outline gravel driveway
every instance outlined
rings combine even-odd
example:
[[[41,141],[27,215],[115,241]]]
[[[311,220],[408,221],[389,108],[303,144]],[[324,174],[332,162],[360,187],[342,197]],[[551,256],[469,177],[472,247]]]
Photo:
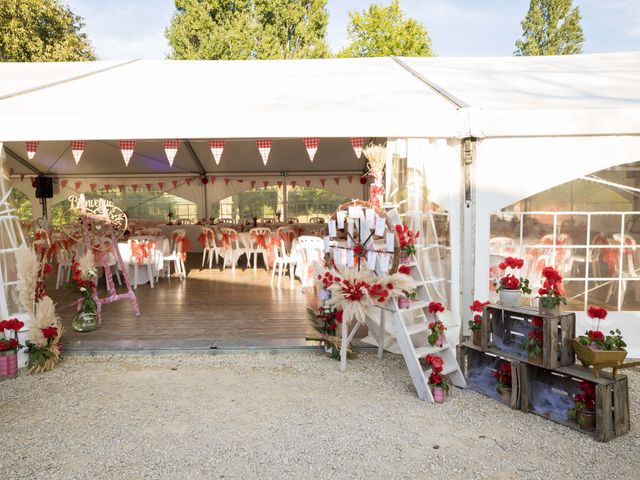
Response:
[[[0,478],[95,479],[185,478],[296,479],[496,478],[501,479],[639,478],[640,464],[639,401],[640,373],[631,371],[631,433],[605,444],[531,414],[523,414],[470,391],[454,389],[445,405],[431,405],[418,401],[401,358],[388,354],[381,364],[373,355],[365,354],[350,362],[346,374],[340,374],[337,362],[315,353],[69,357],[57,370],[43,375],[26,375],[0,384]]]

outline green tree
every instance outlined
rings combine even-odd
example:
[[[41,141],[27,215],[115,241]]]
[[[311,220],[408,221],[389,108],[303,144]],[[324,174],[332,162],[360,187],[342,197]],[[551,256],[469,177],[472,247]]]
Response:
[[[361,12],[349,12],[350,22],[348,28],[348,37],[350,41],[350,45],[337,54],[342,57],[414,56],[433,56],[430,36],[425,26],[414,19],[405,17],[399,5],[399,0],[392,0],[391,4],[387,7],[375,4],[371,4],[368,9]]]
[[[301,58],[321,58],[329,55],[329,50],[325,39],[328,20],[326,6],[327,0],[175,0],[176,9],[171,24],[165,33],[172,50],[170,57],[176,59],[278,59]]]
[[[60,0],[0,0],[0,61],[32,62],[41,61],[72,61],[95,60],[95,54],[86,34],[81,32],[84,25],[82,18],[74,14],[68,6],[61,4]]]
[[[522,38],[517,40],[515,55],[560,55],[581,54],[584,42],[584,35],[580,24],[581,18],[579,7],[572,8],[572,0],[531,0],[529,10],[525,18],[521,23],[523,31]]]

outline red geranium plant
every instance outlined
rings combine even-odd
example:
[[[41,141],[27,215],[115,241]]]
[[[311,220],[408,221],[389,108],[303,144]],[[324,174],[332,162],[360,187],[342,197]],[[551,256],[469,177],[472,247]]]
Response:
[[[512,379],[511,366],[510,362],[503,361],[499,364],[497,369],[491,372],[492,377],[496,379],[498,386],[505,389],[510,389],[512,386]]]
[[[504,261],[499,264],[500,270],[504,271],[505,275],[500,279],[494,279],[494,285],[498,293],[501,290],[521,290],[523,294],[527,294],[531,293],[531,289],[529,287],[529,280],[522,277],[516,277],[513,271],[521,269],[524,265],[524,260],[512,257],[507,257]],[[509,269],[511,269],[511,273],[505,272]]]
[[[542,274],[544,278],[543,285],[538,291],[539,296],[537,297],[542,306],[547,309],[553,309],[559,305],[560,303],[567,304],[567,300],[562,294],[564,290],[562,283],[563,278],[555,268],[548,266],[543,269]]]
[[[419,231],[414,231],[410,230],[408,226],[404,224],[398,224],[394,226],[399,239],[400,249],[405,256],[410,256],[415,254],[415,241],[419,236]]]
[[[473,304],[469,307],[472,312],[474,312],[473,319],[468,322],[469,328],[472,331],[478,331],[481,329],[482,317],[481,313],[483,312],[484,307],[490,303],[489,301],[483,302],[478,300],[474,300]]]
[[[576,416],[579,411],[585,411],[594,412],[596,407],[595,396],[595,384],[586,380],[581,382],[579,387],[581,392],[574,395],[574,407],[568,410],[568,415],[569,419],[576,419]]]
[[[16,352],[23,346],[19,344],[18,333],[24,325],[24,323],[16,318],[12,319],[0,321],[0,352],[14,351]],[[12,331],[13,333],[12,338],[5,336],[5,331]]]
[[[444,333],[447,329],[443,322],[439,318],[434,321],[429,323],[428,327],[431,331],[428,337],[429,344],[433,346],[437,343],[439,338],[444,335]]]
[[[539,317],[532,317],[532,329],[528,332],[526,340],[521,343],[521,348],[527,350],[531,358],[532,357],[539,357],[542,355],[544,334],[543,333],[543,319]]]
[[[599,350],[624,350],[626,344],[623,340],[620,329],[610,330],[610,335],[605,336],[603,332],[599,330],[601,321],[607,317],[608,312],[605,308],[590,306],[587,311],[587,315],[592,319],[593,325],[591,330],[587,330],[583,336],[579,336],[578,339],[581,344]]]
[[[442,388],[447,394],[449,390],[449,384],[448,380],[446,376],[442,374],[444,362],[441,357],[436,355],[428,354],[425,358],[426,365],[431,368],[431,373],[428,379],[428,383],[434,387]]]

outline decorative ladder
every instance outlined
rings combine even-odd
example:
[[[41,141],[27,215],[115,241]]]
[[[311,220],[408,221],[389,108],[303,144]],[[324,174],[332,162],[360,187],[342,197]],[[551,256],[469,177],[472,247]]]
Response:
[[[444,362],[442,375],[446,375],[455,386],[465,388],[467,385],[455,355],[455,350],[451,348],[446,340],[441,347],[431,346],[428,341],[429,323],[437,319],[436,315],[428,312],[428,307],[431,297],[427,287],[432,282],[425,279],[414,255],[410,257],[409,262],[412,277],[416,280],[417,285],[416,290],[418,300],[411,302],[409,308],[399,308],[396,298],[392,299],[393,311],[383,310],[381,316],[379,336],[378,354],[380,358],[384,349],[384,338],[386,315],[392,313],[391,323],[394,335],[404,359],[419,398],[424,401],[435,402],[428,384],[428,377],[431,372],[429,367],[423,367],[420,360],[431,354],[440,356]],[[395,209],[387,212],[393,224],[400,223],[400,217]]]

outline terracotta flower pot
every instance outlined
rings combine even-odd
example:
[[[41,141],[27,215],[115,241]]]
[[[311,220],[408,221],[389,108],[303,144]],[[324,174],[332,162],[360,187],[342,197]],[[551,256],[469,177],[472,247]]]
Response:
[[[543,363],[542,354],[533,354],[532,352],[528,352],[528,363],[536,365],[542,366]]]
[[[474,345],[477,346],[481,347],[481,331],[479,330],[474,330],[472,334],[472,340]]]
[[[513,290],[501,289],[499,293],[500,301],[501,304],[508,307],[515,307],[520,306],[521,302],[522,295],[520,289]]]
[[[446,393],[444,389],[440,387],[434,386],[432,388],[432,392],[435,403],[443,403],[446,397]]]
[[[596,424],[596,412],[583,409],[576,411],[576,420],[580,428],[584,430],[591,430],[595,428]]]
[[[16,376],[18,371],[18,362],[17,353],[14,349],[10,351],[6,351],[0,352],[0,379],[12,378]]]
[[[506,386],[500,385],[497,387],[497,391],[500,397],[501,401],[502,401],[507,404],[511,404],[512,392],[512,388]]]

